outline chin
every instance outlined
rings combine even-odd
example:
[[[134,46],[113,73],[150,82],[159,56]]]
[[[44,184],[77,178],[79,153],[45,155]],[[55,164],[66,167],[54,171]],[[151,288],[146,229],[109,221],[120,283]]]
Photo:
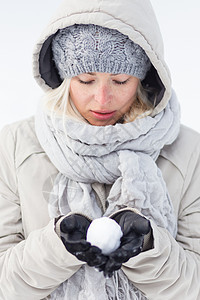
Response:
[[[120,118],[118,118],[110,120],[95,120],[87,119],[87,120],[89,123],[90,124],[94,126],[105,126],[114,125],[118,123],[124,124],[122,123],[124,123],[124,119],[123,116],[120,116]]]

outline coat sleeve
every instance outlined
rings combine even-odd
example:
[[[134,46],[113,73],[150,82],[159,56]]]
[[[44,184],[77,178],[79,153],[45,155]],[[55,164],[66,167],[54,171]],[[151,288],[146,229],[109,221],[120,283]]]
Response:
[[[200,188],[199,182],[200,176],[200,144],[198,141],[193,150],[186,168],[187,171],[184,177],[184,185],[183,185],[178,217],[178,232],[175,240],[165,229],[156,226],[152,220],[151,222],[154,244],[153,249],[143,252],[136,257],[131,259],[123,265],[123,270],[128,277],[146,296],[150,300],[163,300],[186,299],[196,300],[200,299],[200,286],[199,284],[200,272]]]
[[[54,220],[50,221],[45,227],[31,232],[28,237],[24,240],[23,227],[23,216],[21,215],[20,200],[18,196],[17,185],[17,180],[15,168],[15,141],[12,133],[8,126],[1,131],[0,140],[0,299],[5,300],[13,300],[42,299],[46,297],[61,283],[70,277],[79,269],[82,264],[76,257],[67,252],[62,242],[54,230]]]

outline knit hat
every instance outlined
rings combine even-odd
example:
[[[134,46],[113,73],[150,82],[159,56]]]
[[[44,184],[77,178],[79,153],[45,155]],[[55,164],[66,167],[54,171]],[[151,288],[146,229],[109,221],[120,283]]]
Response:
[[[128,74],[136,77],[142,80],[145,78],[147,72],[150,68],[151,64],[149,59],[143,49],[132,41],[126,36],[119,32],[119,31],[91,24],[84,25],[82,24],[76,24],[59,30],[52,40],[53,59],[55,62],[56,67],[62,80],[66,78],[70,78],[78,75],[82,73],[95,72],[99,72],[117,74]]]

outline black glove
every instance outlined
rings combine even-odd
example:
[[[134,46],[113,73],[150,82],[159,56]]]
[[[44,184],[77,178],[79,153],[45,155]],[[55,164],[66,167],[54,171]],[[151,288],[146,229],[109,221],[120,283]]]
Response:
[[[119,224],[122,230],[123,234],[121,241],[120,247],[109,255],[109,259],[105,265],[99,268],[100,271],[103,271],[105,276],[111,277],[113,274],[113,272],[121,268],[122,263],[127,262],[130,258],[135,256],[139,254],[142,250],[144,239],[144,235],[148,234],[151,228],[149,220],[134,212],[130,211],[122,211],[117,214],[112,218]]]
[[[90,266],[99,267],[103,265],[107,262],[108,258],[104,255],[103,255],[101,250],[97,247],[92,245],[86,241],[86,236],[87,230],[91,222],[86,217],[76,214],[68,216],[63,219],[60,225],[61,235],[61,239],[66,248],[70,253],[74,255],[80,260],[86,262]]]

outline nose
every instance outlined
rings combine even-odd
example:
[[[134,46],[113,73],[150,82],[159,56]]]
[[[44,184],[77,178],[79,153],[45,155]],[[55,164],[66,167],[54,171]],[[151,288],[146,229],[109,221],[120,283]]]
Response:
[[[112,98],[112,92],[110,87],[109,84],[103,84],[99,86],[98,86],[96,90],[95,96],[95,100],[101,105],[103,106],[104,105],[110,102]]]

